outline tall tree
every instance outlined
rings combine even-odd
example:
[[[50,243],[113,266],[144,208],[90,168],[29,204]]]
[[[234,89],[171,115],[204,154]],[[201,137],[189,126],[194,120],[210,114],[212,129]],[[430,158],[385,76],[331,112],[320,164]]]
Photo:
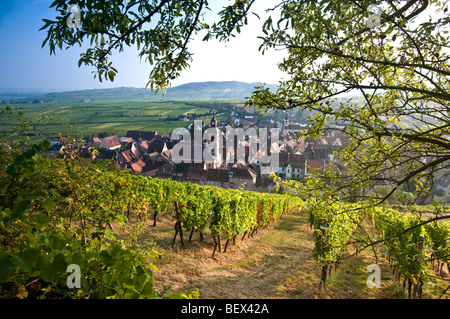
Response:
[[[329,187],[331,192],[340,194],[341,198],[354,199],[359,196],[368,197],[376,203],[383,203],[394,194],[398,194],[404,202],[415,203],[426,195],[438,174],[447,174],[450,162],[449,100],[450,68],[448,51],[449,45],[448,36],[450,20],[447,1],[428,0],[388,1],[311,1],[284,1],[280,3],[281,17],[279,21],[267,20],[264,26],[264,43],[260,50],[285,49],[289,56],[280,63],[280,68],[289,74],[289,79],[281,84],[275,93],[261,87],[253,96],[251,103],[265,107],[282,109],[301,108],[316,112],[316,116],[312,117],[307,135],[319,136],[325,127],[339,127],[348,137],[347,147],[340,152],[339,157],[346,165],[347,171],[339,173],[328,171],[323,173],[336,182]],[[378,191],[378,185],[387,185],[390,191],[382,193]],[[353,94],[353,98],[341,99],[346,95]]]

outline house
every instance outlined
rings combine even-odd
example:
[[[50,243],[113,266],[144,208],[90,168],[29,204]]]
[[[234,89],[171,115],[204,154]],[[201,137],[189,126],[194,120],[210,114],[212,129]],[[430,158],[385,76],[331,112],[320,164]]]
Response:
[[[131,168],[136,172],[142,172],[144,169],[146,165],[146,163],[140,159],[135,162],[131,164]]]
[[[54,144],[48,149],[50,154],[50,155],[55,156],[55,155],[59,155],[62,150],[63,144],[61,144],[57,143],[59,144]]]
[[[284,127],[284,130],[289,133],[299,133],[306,128],[306,125],[300,124],[289,124]]]
[[[172,160],[171,155],[172,151],[171,149],[167,149],[160,153],[160,160],[166,163],[172,163]]]
[[[147,143],[148,147],[147,150],[150,152],[156,152],[161,153],[168,149],[166,141],[161,139],[154,139]]]
[[[139,144],[141,148],[145,151],[147,151],[149,149],[149,145],[148,141],[144,140],[143,142],[142,140],[140,144]]]
[[[117,163],[121,168],[128,167],[130,163],[138,158],[135,158],[131,150],[126,150],[121,152],[117,155]]]
[[[308,172],[307,171],[307,167],[308,161],[305,155],[296,154],[288,153],[279,153],[279,162],[278,169],[276,175],[287,180],[304,178]]]
[[[229,187],[232,188],[239,188],[243,185],[246,189],[247,188],[251,187],[256,184],[256,180],[257,176],[253,171],[246,167],[247,168],[235,167],[234,167],[229,170]]]
[[[292,171],[292,173],[291,178],[295,179],[299,179],[304,178],[307,174],[307,164],[308,162],[306,156],[299,154],[290,154],[289,164]]]
[[[339,166],[335,164],[328,164],[324,161],[319,161],[309,160],[308,163],[308,170],[307,168],[308,174],[313,170],[320,172],[318,173],[322,172],[327,169],[331,168],[331,170],[336,171],[340,170],[339,169]]]
[[[158,171],[159,173],[159,168],[155,168],[155,169],[150,170],[142,174],[143,176],[148,177],[157,177]]]
[[[100,145],[110,150],[114,150],[118,149],[122,146],[121,141],[117,135],[112,135],[114,136],[109,136],[102,139]]]
[[[184,181],[191,182],[199,184],[203,184],[206,180],[206,172],[207,172],[204,168],[204,164],[202,163],[189,163],[186,168],[184,174]]]
[[[164,165],[160,166],[156,175],[159,178],[171,178],[173,171],[173,165],[171,164],[162,164]]]
[[[156,152],[153,152],[147,155],[149,156],[147,157],[149,161],[153,163],[159,160],[160,156],[160,153]]]
[[[128,130],[126,134],[127,137],[131,137],[136,141],[140,141],[145,140],[150,141],[154,139],[157,134],[157,131],[144,131],[132,130]]]
[[[256,121],[246,119],[240,122],[240,124],[244,127],[250,127],[255,125],[256,123]]]
[[[116,150],[111,150],[103,148],[102,148],[98,150],[98,154],[92,159],[106,159],[110,160],[115,159],[117,155]]]
[[[207,170],[206,183],[208,185],[227,188],[226,187],[228,186],[229,178],[229,170],[225,169],[209,169]]]
[[[172,174],[172,178],[173,180],[182,181],[184,177],[185,171],[186,170],[189,163],[185,163],[184,162],[176,164],[175,163]]]

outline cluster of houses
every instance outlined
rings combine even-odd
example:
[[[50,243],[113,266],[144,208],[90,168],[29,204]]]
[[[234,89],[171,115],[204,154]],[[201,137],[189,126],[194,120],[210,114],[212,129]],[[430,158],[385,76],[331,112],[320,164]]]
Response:
[[[147,177],[163,178],[225,188],[243,189],[262,192],[270,192],[274,185],[268,173],[263,169],[263,165],[257,160],[260,155],[259,150],[255,155],[256,159],[250,156],[249,140],[239,141],[245,145],[245,163],[227,162],[228,157],[236,155],[238,144],[230,146],[225,143],[227,126],[222,126],[216,122],[213,114],[210,126],[217,128],[224,140],[220,160],[216,162],[197,161],[192,154],[191,160],[181,162],[176,159],[176,149],[180,139],[172,139],[172,135],[164,134],[159,134],[155,131],[143,131],[129,130],[123,138],[116,135],[101,138],[94,138],[90,143],[80,146],[77,151],[80,157],[99,159],[107,159],[114,160],[118,167],[129,170]],[[341,131],[332,129],[325,131],[323,137],[313,140],[308,138],[304,139],[298,137],[298,133],[304,128],[300,123],[291,124],[292,120],[286,119],[278,128],[279,132],[276,150],[277,158],[276,166],[271,168],[273,173],[283,180],[302,180],[313,170],[331,169],[341,171],[346,169],[335,157],[335,152],[346,144],[346,137]],[[435,180],[433,196],[435,200],[441,200],[447,197],[450,187],[450,180],[447,169],[438,173]],[[212,141],[192,139],[192,150],[198,147],[202,153]],[[55,140],[49,151],[54,155],[63,153],[64,145]],[[240,121],[248,121],[247,127],[255,124],[255,119],[250,117]],[[90,152],[93,145],[96,152]],[[193,123],[187,127],[193,129]],[[203,126],[202,133],[207,128]]]
[[[244,141],[247,160],[243,163],[227,163],[226,156],[237,154],[236,146],[230,146],[223,143],[222,159],[216,166],[206,162],[190,161],[179,162],[174,160],[173,155],[174,148],[181,140],[173,140],[169,134],[159,134],[155,131],[143,131],[129,130],[123,138],[116,135],[102,138],[94,138],[91,143],[97,151],[94,156],[90,153],[88,144],[79,149],[80,156],[102,159],[113,159],[119,168],[131,170],[146,177],[164,178],[196,183],[202,185],[209,185],[227,188],[236,188],[264,192],[269,192],[273,186],[268,173],[263,171],[259,161],[249,160],[248,155],[249,150],[248,141]],[[333,152],[344,145],[345,137],[338,131],[334,130],[327,132],[325,136],[317,140],[299,139],[297,135],[298,131],[293,130],[289,124],[285,123],[279,133],[277,149],[278,159],[276,167],[272,167],[272,172],[282,179],[289,180],[301,180],[313,169],[322,169],[329,164],[334,169],[344,169],[333,158]],[[55,154],[61,151],[61,146],[55,143],[49,151]],[[225,127],[219,127],[213,116],[211,126],[216,127],[225,135]],[[204,149],[209,141],[202,140],[199,145]]]

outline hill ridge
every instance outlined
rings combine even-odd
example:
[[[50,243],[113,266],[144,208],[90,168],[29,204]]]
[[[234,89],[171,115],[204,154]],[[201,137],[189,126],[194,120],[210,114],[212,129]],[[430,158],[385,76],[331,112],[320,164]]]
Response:
[[[168,88],[164,98],[161,92],[156,92],[149,89],[132,87],[99,88],[78,90],[59,92],[55,92],[23,98],[21,102],[40,103],[40,101],[45,103],[50,102],[72,103],[76,102],[91,101],[101,102],[110,101],[182,101],[195,100],[199,101],[220,100],[243,100],[250,95],[261,82],[219,81],[205,81],[201,82],[190,82]],[[268,87],[275,88],[276,84],[264,84]],[[0,101],[2,98],[2,94],[0,94]]]

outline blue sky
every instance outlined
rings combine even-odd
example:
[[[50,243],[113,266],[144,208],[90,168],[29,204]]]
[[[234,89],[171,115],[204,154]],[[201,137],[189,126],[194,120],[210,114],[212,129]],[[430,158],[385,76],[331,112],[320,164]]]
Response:
[[[46,90],[53,91],[118,87],[122,86],[135,87],[145,87],[151,67],[139,59],[136,49],[130,48],[121,53],[113,55],[113,61],[119,72],[114,82],[106,82],[100,83],[92,74],[93,69],[85,66],[78,68],[77,63],[82,49],[78,47],[56,51],[56,55],[50,55],[48,47],[40,48],[46,35],[45,31],[38,31],[43,24],[42,19],[47,18],[51,19],[55,16],[55,12],[49,8],[52,0],[0,0],[0,89]],[[262,56],[258,49],[261,41],[256,38],[260,33],[259,28],[263,21],[259,21],[252,15],[249,19],[249,25],[243,28],[243,33],[239,35],[226,44],[213,41],[206,43],[200,41],[192,43],[194,51],[194,60],[190,68],[185,70],[180,78],[175,80],[171,85],[174,86],[189,82],[210,81],[228,81],[233,80],[247,82],[277,83],[283,75],[275,65],[282,60],[282,53],[276,52]],[[254,8],[259,14],[263,14],[265,6]],[[266,7],[270,6],[270,0],[256,2],[260,5],[265,3]],[[229,2],[221,0],[212,0],[216,3],[220,1],[225,5]]]

